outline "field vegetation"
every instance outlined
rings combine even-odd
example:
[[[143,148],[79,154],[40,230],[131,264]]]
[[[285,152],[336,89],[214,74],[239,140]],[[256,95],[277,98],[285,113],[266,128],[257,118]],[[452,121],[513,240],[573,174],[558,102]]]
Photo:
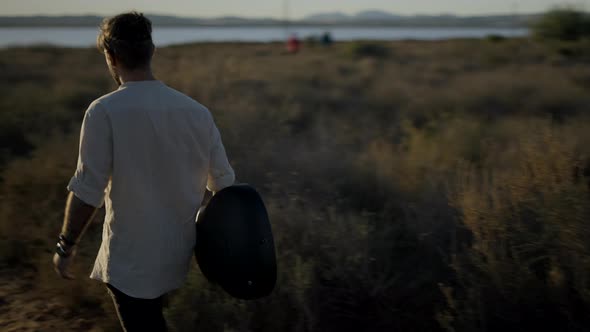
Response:
[[[279,281],[272,297],[252,302],[236,301],[205,280],[195,264],[185,287],[171,295],[166,312],[172,331],[501,331],[505,330],[582,331],[590,330],[590,96],[590,46],[583,40],[545,43],[537,40],[492,38],[476,40],[339,43],[330,48],[307,47],[298,55],[284,55],[280,44],[194,44],[158,49],[154,61],[156,77],[208,106],[215,117],[239,181],[255,185],[264,197],[270,214],[277,247]],[[21,293],[47,303],[38,310],[47,314],[40,326],[85,331],[113,331],[117,325],[110,300],[102,286],[87,278],[100,242],[100,219],[88,231],[81,246],[75,282],[58,280],[49,262],[62,220],[66,185],[75,168],[79,127],[86,107],[94,99],[114,89],[101,55],[94,50],[41,47],[0,49],[0,276],[9,281],[30,280]],[[10,295],[0,294],[0,327],[17,330],[25,321],[8,302]]]

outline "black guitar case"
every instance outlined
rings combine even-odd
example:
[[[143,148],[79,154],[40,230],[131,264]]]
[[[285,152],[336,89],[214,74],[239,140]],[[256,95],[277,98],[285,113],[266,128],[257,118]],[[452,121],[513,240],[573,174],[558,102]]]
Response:
[[[209,281],[220,285],[227,293],[236,298],[248,300],[261,298],[269,295],[275,287],[277,275],[277,267],[274,242],[270,223],[264,203],[256,190],[248,185],[235,185],[226,188],[215,194],[204,209],[200,211],[196,225],[196,236],[195,257],[202,272]]]

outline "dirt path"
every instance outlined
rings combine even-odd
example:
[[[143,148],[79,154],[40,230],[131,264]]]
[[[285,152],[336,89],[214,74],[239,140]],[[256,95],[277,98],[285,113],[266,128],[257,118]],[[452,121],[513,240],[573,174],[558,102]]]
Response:
[[[5,332],[38,331],[42,332],[47,331],[90,331],[97,332],[103,330],[96,327],[89,319],[77,317],[65,305],[61,304],[55,299],[45,297],[38,292],[31,291],[33,284],[34,276],[34,272],[28,272],[0,271],[0,331]]]

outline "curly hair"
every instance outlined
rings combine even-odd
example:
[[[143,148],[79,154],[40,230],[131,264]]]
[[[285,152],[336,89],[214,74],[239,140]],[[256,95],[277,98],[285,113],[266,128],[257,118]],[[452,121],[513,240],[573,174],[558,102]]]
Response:
[[[130,70],[144,67],[149,65],[153,53],[154,47],[152,39],[152,25],[150,20],[141,13],[135,12],[124,13],[110,18],[105,18],[100,26],[100,33],[97,38],[97,47],[101,52],[105,51],[122,63],[124,67]]]

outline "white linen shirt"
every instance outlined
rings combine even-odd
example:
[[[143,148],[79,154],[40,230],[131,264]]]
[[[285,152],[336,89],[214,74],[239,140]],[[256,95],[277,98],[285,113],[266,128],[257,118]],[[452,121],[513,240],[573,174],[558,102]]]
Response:
[[[123,83],[119,89],[94,101],[87,110],[82,124],[77,169],[68,186],[69,190],[85,203],[98,207],[105,203],[106,211],[100,248],[90,277],[110,284],[131,297],[152,299],[183,285],[189,269],[195,243],[195,218],[206,187],[213,192],[233,184],[235,177],[229,162],[217,128],[209,111],[196,101],[158,81],[137,81]]]

